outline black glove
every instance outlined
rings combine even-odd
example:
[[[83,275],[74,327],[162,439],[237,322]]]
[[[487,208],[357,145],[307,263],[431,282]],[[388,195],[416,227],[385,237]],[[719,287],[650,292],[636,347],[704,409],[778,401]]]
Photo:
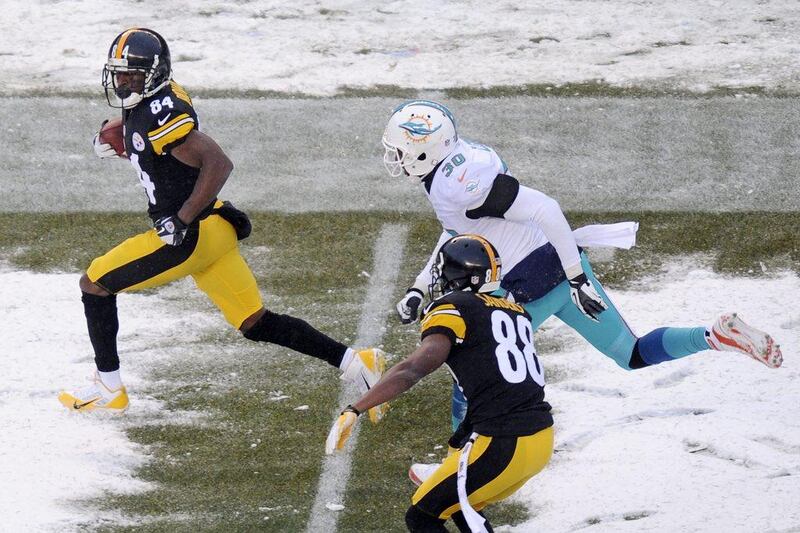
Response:
[[[161,240],[165,243],[172,246],[180,246],[184,240],[188,227],[176,214],[159,218],[155,223],[154,228]]]
[[[419,290],[415,288],[410,288],[396,306],[397,311],[403,324],[409,324],[417,320],[418,311],[424,294]]]
[[[607,309],[607,305],[589,281],[585,273],[582,272],[580,275],[568,280],[570,288],[570,295],[573,302],[585,316],[594,321],[598,321],[597,316],[602,312]]]

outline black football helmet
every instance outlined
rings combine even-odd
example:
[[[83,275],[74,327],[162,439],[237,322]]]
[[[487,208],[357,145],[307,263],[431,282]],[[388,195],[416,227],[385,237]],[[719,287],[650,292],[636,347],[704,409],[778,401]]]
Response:
[[[471,291],[485,293],[497,290],[500,286],[501,270],[501,260],[497,251],[489,241],[478,235],[467,234],[454,237],[444,243],[437,254],[437,258],[431,269],[432,280],[429,289],[429,295],[432,300],[439,296],[456,290]]]
[[[110,107],[129,109],[135,107],[143,98],[151,96],[166,86],[171,77],[171,59],[168,45],[161,35],[152,30],[144,28],[131,28],[118,35],[111,44],[106,64],[103,70],[102,84]],[[140,93],[126,84],[118,85],[116,73],[140,72],[144,74],[144,83]]]

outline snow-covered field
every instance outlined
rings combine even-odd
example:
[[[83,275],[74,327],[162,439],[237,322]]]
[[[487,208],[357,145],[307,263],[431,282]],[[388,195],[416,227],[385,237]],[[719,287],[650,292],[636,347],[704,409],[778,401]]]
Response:
[[[555,318],[545,325],[545,334],[576,339],[566,351],[545,359],[545,367],[569,378],[547,386],[547,397],[554,407],[557,451],[550,465],[522,489],[520,499],[534,503],[535,518],[514,531],[573,531],[579,529],[607,532],[771,532],[800,531],[800,416],[800,390],[795,384],[800,375],[796,348],[800,339],[800,313],[790,303],[800,292],[800,280],[793,274],[779,274],[767,280],[727,278],[692,267],[692,261],[672,266],[662,278],[644,283],[656,290],[612,292],[611,296],[638,334],[663,325],[690,326],[712,320],[722,310],[737,310],[745,320],[772,333],[784,347],[785,363],[779,370],[771,370],[743,355],[706,351],[682,360],[632,372],[622,372]]]
[[[800,8],[795,0],[595,0],[463,1],[441,2],[404,0],[375,3],[352,0],[246,1],[203,0],[190,3],[178,0],[131,2],[119,0],[23,1],[5,0],[2,4],[4,20],[19,22],[5,25],[0,35],[0,92],[26,92],[31,88],[81,90],[97,88],[104,55],[113,37],[124,27],[137,25],[154,28],[167,38],[177,62],[176,77],[190,87],[256,89],[331,95],[341,86],[395,85],[420,89],[602,80],[613,85],[663,86],[700,91],[716,86],[756,86],[797,89],[800,85],[796,69],[799,46]]]
[[[557,422],[557,451],[551,464],[517,496],[531,506],[536,518],[514,530],[568,532],[599,521],[596,531],[766,532],[799,530],[800,520],[800,430],[797,350],[800,339],[800,314],[794,306],[800,283],[794,274],[778,273],[766,280],[725,278],[704,270],[687,269],[688,262],[645,284],[656,290],[611,291],[612,297],[639,333],[664,325],[690,326],[710,322],[721,311],[738,310],[754,324],[769,331],[783,344],[786,360],[782,369],[770,370],[740,354],[706,352],[673,363],[629,373],[620,370],[554,318],[545,324],[542,335],[566,342],[567,350],[544,357],[546,369],[559,379],[547,387]],[[55,399],[60,386],[70,386],[91,370],[90,348],[85,332],[75,274],[35,274],[5,270],[0,273],[0,322],[3,326],[5,378],[0,379],[0,479],[9,490],[0,491],[3,526],[10,531],[67,531],[81,521],[101,519],[76,506],[72,499],[98,497],[106,490],[127,491],[147,489],[130,475],[147,454],[124,437],[125,418],[75,416],[62,410]],[[120,299],[121,329],[126,381],[135,397],[133,417],[159,416],[157,405],[139,393],[136,368],[145,368],[159,350],[152,350],[183,322],[191,322],[193,332],[224,326],[214,312],[186,316],[174,295],[192,291],[190,286],[178,286],[154,295],[126,295]]]
[[[76,416],[63,410],[56,400],[59,390],[85,386],[84,379],[93,373],[92,350],[86,333],[77,274],[38,274],[12,270],[0,261],[0,327],[3,339],[2,357],[4,374],[0,381],[0,481],[4,489],[0,493],[0,532],[72,531],[76,524],[121,519],[117,516],[100,517],[75,505],[75,501],[102,497],[107,492],[124,493],[147,489],[147,484],[132,477],[132,470],[146,461],[146,450],[128,440],[124,432],[129,419],[135,423],[144,417],[153,420],[166,416],[157,402],[142,394],[137,369],[144,368],[160,355],[158,347],[171,337],[176,327],[198,334],[205,329],[225,327],[217,313],[187,312],[176,295],[193,291],[190,281],[180,282],[152,295],[132,294],[121,299],[120,353],[125,362],[123,378],[130,389],[136,391],[136,409],[124,416]]]
[[[704,90],[717,85],[798,90],[797,59],[800,55],[800,4],[795,0],[661,1],[393,2],[241,2],[6,1],[0,1],[6,23],[0,35],[0,94],[24,94],[31,91],[97,91],[105,52],[113,36],[129,25],[149,26],[159,31],[171,42],[176,77],[189,86],[210,89],[258,89],[328,95],[343,86],[366,87],[384,83],[421,89],[602,80],[612,84]],[[773,333],[784,347],[785,364],[772,371],[742,356],[707,352],[678,362],[631,373],[623,372],[553,320],[542,334],[568,339],[568,350],[545,359],[552,374],[569,376],[548,386],[548,396],[556,410],[558,451],[548,467],[517,496],[530,504],[536,517],[517,531],[596,531],[775,532],[800,531],[800,397],[797,347],[800,342],[799,279],[791,273],[774,273],[767,279],[731,279],[688,267],[689,260],[644,288],[611,294],[639,333],[660,325],[692,325],[710,322],[720,311],[739,310],[748,321]],[[13,271],[0,268],[0,326],[5,374],[0,380],[0,529],[11,531],[66,531],[87,515],[69,499],[98,496],[107,488],[146,489],[130,475],[146,456],[124,437],[124,421],[67,416],[54,400],[57,390],[89,372],[91,364],[75,274],[35,274]],[[177,302],[154,295],[131,295],[120,299],[122,335],[129,333],[125,380],[134,391],[138,385],[136,365],[147,363],[149,340],[160,338],[180,319],[169,311]],[[13,135],[13,124],[0,128],[0,143],[5,151]],[[200,315],[191,319],[216,327],[215,317]],[[158,409],[144,398],[136,398],[139,410]],[[159,312],[158,322],[144,313]],[[137,305],[141,298],[157,305]]]

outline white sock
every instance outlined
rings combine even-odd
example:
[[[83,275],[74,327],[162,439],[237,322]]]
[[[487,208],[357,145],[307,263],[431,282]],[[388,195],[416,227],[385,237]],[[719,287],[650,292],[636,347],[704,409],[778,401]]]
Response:
[[[119,390],[122,386],[121,378],[120,373],[120,369],[110,372],[104,372],[98,371],[101,381],[106,387],[112,391]]]
[[[348,367],[356,353],[352,348],[347,348],[347,349],[343,357],[339,367],[341,370],[345,370]]]

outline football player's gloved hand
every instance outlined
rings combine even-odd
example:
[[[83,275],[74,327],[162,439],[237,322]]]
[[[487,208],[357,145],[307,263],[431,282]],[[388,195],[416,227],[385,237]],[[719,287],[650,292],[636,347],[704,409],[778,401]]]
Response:
[[[188,228],[187,224],[183,223],[177,215],[163,216],[156,221],[154,227],[158,235],[163,242],[172,246],[177,246],[181,245],[185,237]]]
[[[568,280],[570,289],[570,295],[573,302],[584,315],[596,322],[598,321],[597,316],[602,312],[607,309],[607,305],[588,279],[585,273],[581,274]]]
[[[333,454],[336,450],[341,450],[350,436],[357,422],[360,412],[353,407],[348,405],[341,413],[333,425],[326,440],[325,454],[329,455]]]
[[[419,290],[415,288],[409,288],[402,300],[397,303],[396,308],[401,320],[402,324],[410,324],[417,320],[419,308],[424,294]]]
[[[100,132],[98,131],[93,139],[93,147],[96,154],[99,158],[103,159],[108,158],[119,157],[114,148],[108,143],[104,143],[100,141]],[[109,121],[105,119],[101,125],[101,129]]]

